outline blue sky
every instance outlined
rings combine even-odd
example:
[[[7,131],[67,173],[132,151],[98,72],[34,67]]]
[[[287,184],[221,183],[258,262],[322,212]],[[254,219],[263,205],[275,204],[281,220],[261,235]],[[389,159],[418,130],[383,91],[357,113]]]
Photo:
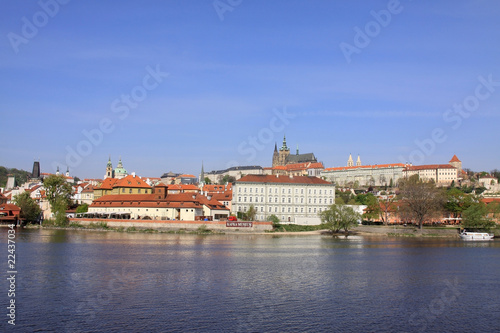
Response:
[[[327,167],[344,166],[350,153],[361,156],[363,164],[397,163],[407,161],[417,164],[447,163],[455,153],[466,167],[479,171],[500,168],[499,140],[500,92],[500,3],[496,1],[292,1],[235,0],[171,1],[93,1],[43,0],[34,2],[3,0],[0,16],[0,82],[2,94],[0,101],[0,165],[31,170],[34,158],[40,159],[42,171],[52,173],[57,165],[81,178],[101,178],[110,154],[115,167],[121,155],[126,170],[155,178],[168,171],[199,174],[202,160],[206,171],[225,168],[234,164],[270,166],[275,141],[280,146],[284,133],[293,153],[298,143],[301,153],[313,152]]]

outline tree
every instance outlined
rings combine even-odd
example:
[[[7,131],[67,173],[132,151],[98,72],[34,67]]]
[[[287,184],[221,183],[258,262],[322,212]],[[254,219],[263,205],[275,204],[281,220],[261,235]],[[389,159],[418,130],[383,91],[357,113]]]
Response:
[[[442,209],[444,201],[444,197],[441,191],[432,183],[424,182],[419,179],[418,175],[414,175],[409,178],[400,181],[400,194],[402,203],[401,208],[404,216],[417,223],[422,230],[423,223],[439,215]]]
[[[56,224],[66,224],[67,220],[65,212],[70,203],[70,199],[72,191],[71,185],[67,182],[63,176],[50,175],[50,176],[44,179],[43,183],[46,190],[46,195],[50,205],[52,211],[55,215],[56,220]]]
[[[396,208],[395,202],[396,196],[387,194],[384,199],[380,199],[378,202],[379,206],[379,211],[380,217],[384,224],[385,225],[387,225],[389,221],[389,211],[394,211]]]
[[[207,184],[211,184],[211,181],[209,177],[205,177],[204,179],[204,183]]]
[[[468,229],[484,229],[488,231],[496,225],[488,216],[488,210],[485,204],[481,202],[479,202],[472,205],[467,209],[463,212],[462,223],[462,227]]]
[[[251,204],[249,208],[246,212],[246,216],[247,220],[254,221],[255,219],[256,214],[256,210],[254,206],[252,205]]]
[[[226,184],[227,183],[233,183],[237,180],[236,179],[234,176],[226,175],[220,180],[219,184],[222,185]]]
[[[339,205],[333,204],[328,209],[323,211],[319,214],[321,219],[322,223],[328,224],[330,229],[336,233],[343,229],[347,233],[349,228],[358,224],[361,219],[362,215],[354,211],[352,207],[349,207],[345,205]]]
[[[14,200],[15,205],[21,208],[20,217],[24,219],[28,223],[32,223],[38,220],[42,212],[42,211],[38,205],[30,196],[29,192],[26,191],[14,196]]]
[[[360,204],[362,205],[366,205],[367,207],[363,216],[364,217],[369,220],[372,220],[380,216],[380,206],[379,201],[376,196],[371,193],[366,193],[368,194],[360,194],[356,197],[356,201]]]
[[[84,203],[85,204],[82,204],[76,208],[76,213],[83,213],[88,212],[88,204]]]
[[[273,228],[277,228],[281,225],[279,223],[280,221],[278,217],[275,215],[273,214],[269,216],[268,219],[270,221],[273,223]]]
[[[472,205],[477,200],[472,197],[474,196],[469,195],[457,188],[452,188],[446,192],[446,201],[444,204],[444,208],[452,217],[456,219],[461,217],[463,211],[464,211]]]

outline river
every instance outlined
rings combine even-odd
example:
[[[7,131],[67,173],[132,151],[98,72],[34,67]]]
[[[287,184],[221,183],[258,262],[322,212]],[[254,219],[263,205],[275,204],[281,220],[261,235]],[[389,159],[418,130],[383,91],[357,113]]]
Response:
[[[500,332],[500,241],[474,242],[439,238],[359,237],[249,235],[245,234],[215,235],[162,234],[61,230],[17,229],[15,234],[16,252],[15,297],[7,297],[11,281],[2,278],[0,299],[4,313],[0,327],[2,332],[251,332]],[[4,256],[3,272],[7,272],[7,228],[0,228],[1,246]],[[15,326],[8,323],[9,302],[15,298]]]

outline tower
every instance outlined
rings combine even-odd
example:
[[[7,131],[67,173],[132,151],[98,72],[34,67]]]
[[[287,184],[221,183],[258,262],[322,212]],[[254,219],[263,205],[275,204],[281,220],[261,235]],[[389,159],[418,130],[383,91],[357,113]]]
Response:
[[[456,155],[453,155],[452,159],[448,163],[457,169],[459,174],[461,173],[462,169],[462,162],[458,159]]]
[[[112,163],[110,157],[109,158],[106,169],[106,173],[104,179],[109,178],[114,178],[113,171]]]
[[[39,179],[40,177],[40,165],[39,161],[34,161],[32,173],[31,178],[34,179]]]
[[[69,167],[68,165],[67,170],[65,176],[68,177],[70,177]]]
[[[200,175],[199,182],[201,186],[205,185],[205,180],[204,171],[203,160],[202,163]]]
[[[284,166],[285,164],[286,166],[286,159],[290,154],[290,150],[287,146],[286,141],[286,136],[284,135],[283,143],[282,146],[279,151],[279,161],[278,165]]]
[[[361,162],[359,154],[356,162],[356,166],[361,166],[362,165]]]
[[[350,154],[348,159],[347,166],[350,167],[354,166],[354,162],[352,158],[352,155]]]
[[[278,165],[279,165],[279,155],[277,147],[277,145],[275,142],[275,146],[273,154],[272,163],[272,167],[274,167]]]

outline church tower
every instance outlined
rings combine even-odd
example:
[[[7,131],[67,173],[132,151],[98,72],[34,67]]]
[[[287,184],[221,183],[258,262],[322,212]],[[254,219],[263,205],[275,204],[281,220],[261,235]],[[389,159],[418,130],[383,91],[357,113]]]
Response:
[[[278,165],[279,165],[279,155],[277,147],[277,145],[275,142],[275,146],[273,154],[272,163],[272,167],[274,167]]]
[[[285,166],[287,157],[290,155],[290,150],[287,146],[286,141],[286,137],[284,134],[283,144],[279,151],[279,160],[278,165]]]
[[[356,162],[356,166],[361,166],[362,165],[361,162],[359,154]]]
[[[202,160],[201,173],[200,171],[200,176],[199,180],[200,188],[204,188],[203,187],[205,184],[204,167],[203,162]]]
[[[112,163],[110,157],[109,158],[106,169],[106,173],[104,179],[109,178],[113,178],[113,170]]]
[[[350,167],[354,166],[354,162],[352,158],[352,155],[350,154],[348,159],[347,166]]]

